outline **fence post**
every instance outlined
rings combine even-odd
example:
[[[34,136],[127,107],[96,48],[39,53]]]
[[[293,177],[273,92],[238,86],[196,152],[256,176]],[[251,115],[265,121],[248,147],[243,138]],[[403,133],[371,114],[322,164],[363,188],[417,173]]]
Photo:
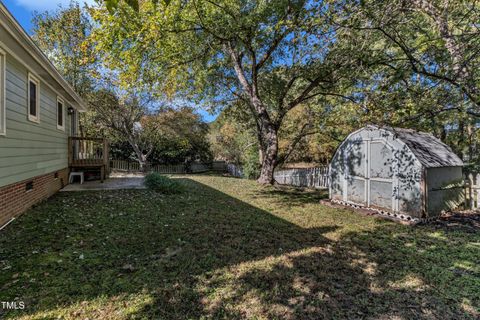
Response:
[[[475,208],[478,209],[480,206],[480,194],[479,190],[480,180],[480,173],[477,173],[475,177],[475,184],[476,200],[476,204]]]
[[[473,210],[474,208],[474,203],[473,190],[474,184],[473,175],[471,172],[468,176],[469,186],[469,204],[470,210]]]

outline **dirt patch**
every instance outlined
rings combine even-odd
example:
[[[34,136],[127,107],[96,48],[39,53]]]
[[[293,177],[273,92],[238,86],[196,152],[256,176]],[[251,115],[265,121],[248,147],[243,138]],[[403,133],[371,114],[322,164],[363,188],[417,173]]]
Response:
[[[462,231],[473,232],[480,232],[480,212],[476,211],[464,211],[460,212],[447,213],[443,215],[437,219],[431,222],[433,225],[437,225],[440,227],[445,227],[449,229],[462,229]]]
[[[418,221],[408,220],[401,219],[394,216],[392,216],[381,214],[376,210],[370,208],[359,206],[349,206],[341,204],[331,202],[330,200],[321,200],[320,203],[334,208],[343,209],[349,210],[356,213],[367,216],[372,216],[376,218],[384,219],[393,221],[397,222],[401,224],[411,225],[415,225],[419,223]]]
[[[468,232],[476,232],[480,231],[480,211],[463,211],[446,213],[437,218],[418,222],[411,222],[396,218],[382,215],[376,211],[365,207],[355,207],[346,206],[341,204],[333,203],[329,200],[321,200],[320,203],[334,208],[345,209],[367,216],[374,216],[379,218],[386,219],[409,225],[422,224],[429,224],[443,228],[447,228],[452,230],[457,229],[461,229]]]

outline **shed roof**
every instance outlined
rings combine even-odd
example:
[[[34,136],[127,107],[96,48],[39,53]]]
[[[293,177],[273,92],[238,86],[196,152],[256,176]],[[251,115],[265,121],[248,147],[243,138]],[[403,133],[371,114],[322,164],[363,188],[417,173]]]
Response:
[[[450,147],[429,133],[402,128],[382,128],[394,134],[399,139],[406,144],[423,166],[428,168],[441,167],[446,167],[463,166],[463,161],[454,153]]]

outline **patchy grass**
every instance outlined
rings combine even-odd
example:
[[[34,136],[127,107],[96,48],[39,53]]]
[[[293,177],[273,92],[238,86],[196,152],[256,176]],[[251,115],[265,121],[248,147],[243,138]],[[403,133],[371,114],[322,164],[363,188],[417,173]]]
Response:
[[[349,211],[322,206],[318,201],[325,194],[258,186],[255,182],[223,177],[197,175],[178,178],[187,191],[177,195],[164,195],[146,190],[70,193],[61,193],[26,213],[0,233],[0,301],[25,301],[25,310],[0,311],[6,319],[114,319],[269,318],[304,319],[338,318],[413,319],[479,318],[480,303],[480,234],[469,229],[451,228],[435,225],[411,227],[359,215]]]

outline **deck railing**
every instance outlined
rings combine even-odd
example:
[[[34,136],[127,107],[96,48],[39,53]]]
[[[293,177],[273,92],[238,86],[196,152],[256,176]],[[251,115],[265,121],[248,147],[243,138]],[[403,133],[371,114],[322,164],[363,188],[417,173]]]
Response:
[[[68,158],[70,167],[99,167],[108,172],[109,170],[109,150],[108,141],[102,138],[80,137],[69,137],[68,142]]]

